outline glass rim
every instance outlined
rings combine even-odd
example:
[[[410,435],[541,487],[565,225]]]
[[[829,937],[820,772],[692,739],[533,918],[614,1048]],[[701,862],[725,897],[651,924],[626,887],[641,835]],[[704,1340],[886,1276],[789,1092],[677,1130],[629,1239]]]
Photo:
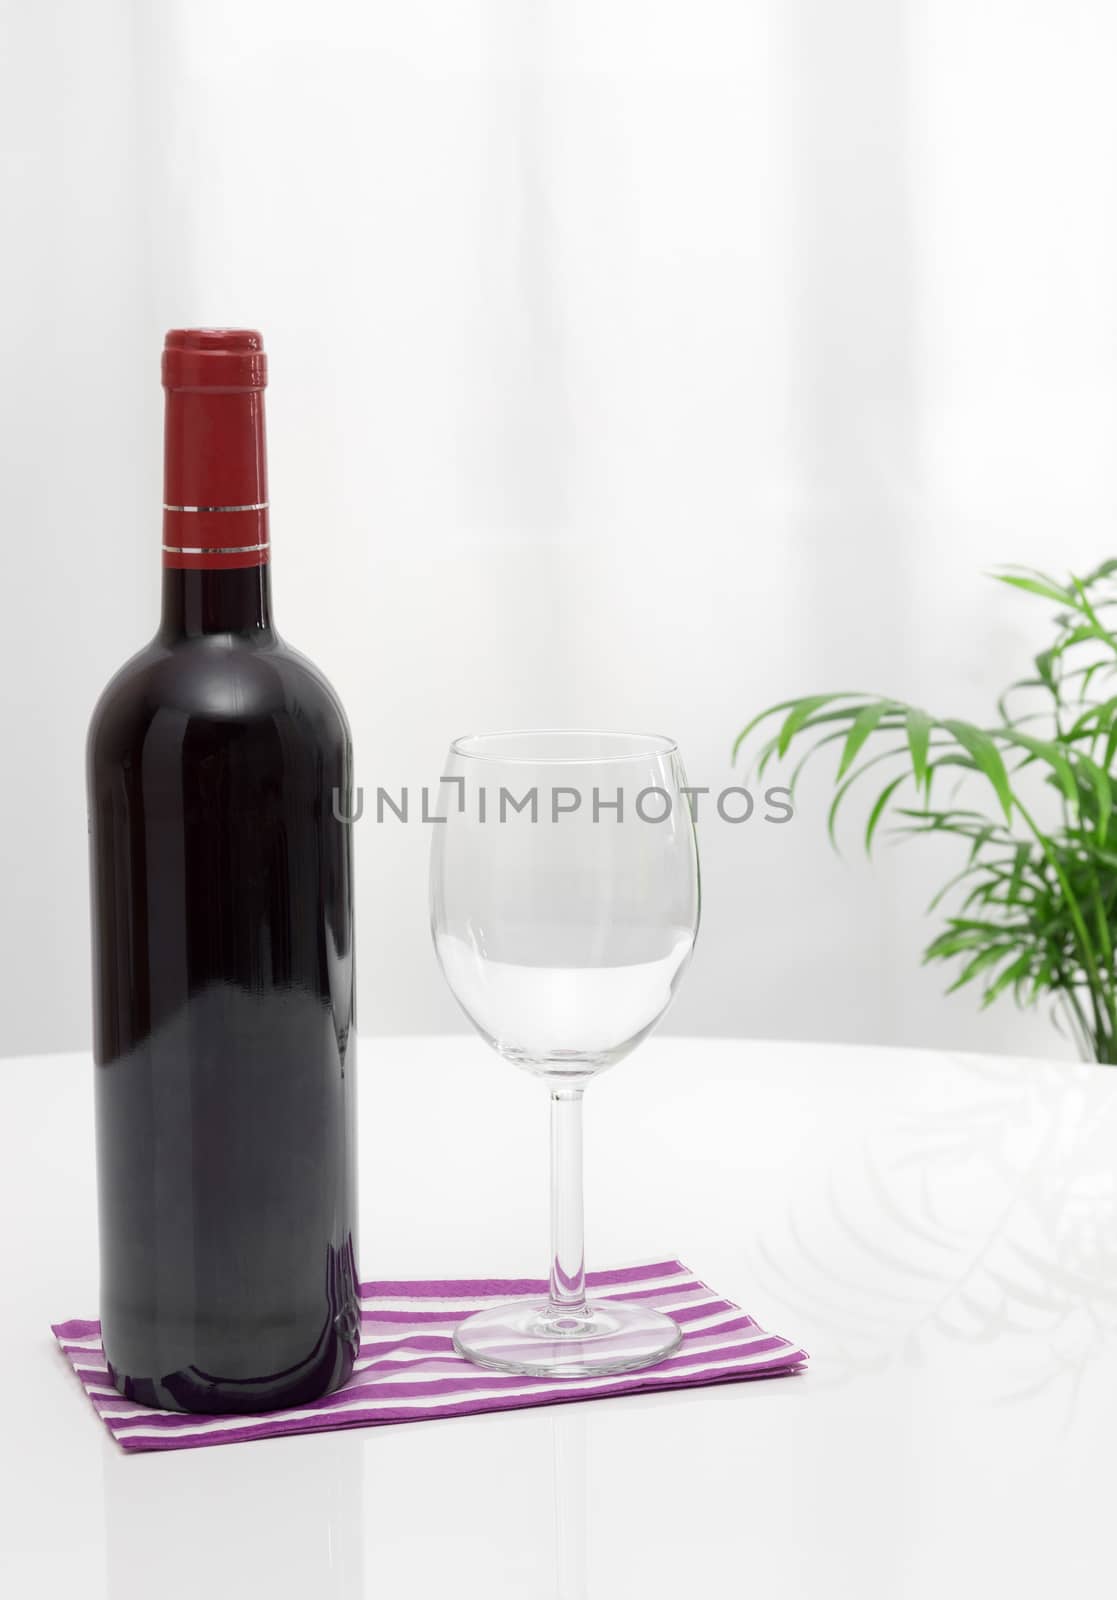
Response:
[[[546,728],[542,729],[516,729],[464,734],[451,740],[450,753],[467,760],[493,763],[543,766],[558,765],[584,766],[614,764],[664,757],[679,753],[677,742],[666,735],[595,729]],[[531,740],[578,740],[612,742],[636,747],[610,754],[545,754],[537,750],[524,753],[504,753],[491,747],[502,741]]]

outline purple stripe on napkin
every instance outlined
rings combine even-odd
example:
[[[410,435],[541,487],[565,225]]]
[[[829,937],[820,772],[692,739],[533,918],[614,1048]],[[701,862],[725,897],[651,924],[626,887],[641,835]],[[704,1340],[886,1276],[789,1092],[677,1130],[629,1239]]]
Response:
[[[484,1371],[452,1351],[452,1328],[472,1312],[503,1301],[546,1295],[544,1280],[513,1279],[391,1280],[361,1285],[362,1341],[353,1377],[342,1389],[310,1405],[252,1416],[218,1417],[188,1415],[141,1406],[118,1395],[111,1387],[96,1321],[74,1320],[53,1326],[53,1332],[100,1416],[121,1447],[129,1451],[179,1449],[348,1427],[470,1414],[567,1401],[783,1375],[802,1369],[807,1353],[783,1338],[766,1333],[733,1303],[714,1293],[677,1260],[588,1274],[589,1287],[601,1297],[640,1300],[667,1312],[684,1330],[681,1346],[663,1361],[638,1371],[596,1378],[542,1379]]]

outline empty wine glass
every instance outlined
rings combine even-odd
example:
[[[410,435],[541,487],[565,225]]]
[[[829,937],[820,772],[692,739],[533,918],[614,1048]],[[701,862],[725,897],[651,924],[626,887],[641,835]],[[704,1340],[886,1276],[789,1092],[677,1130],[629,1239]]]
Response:
[[[585,1083],[631,1051],[664,1015],[691,955],[699,922],[699,873],[694,825],[683,767],[674,742],[661,736],[557,731],[473,735],[453,741],[442,781],[442,820],[432,828],[431,921],[437,955],[450,988],[473,1025],[500,1054],[542,1078],[551,1093],[552,1242],[549,1299],[501,1304],[464,1320],[453,1337],[457,1351],[483,1366],[519,1373],[573,1377],[628,1370],[662,1359],[682,1337],[674,1321],[639,1302],[587,1298],[583,1249],[581,1110]]]

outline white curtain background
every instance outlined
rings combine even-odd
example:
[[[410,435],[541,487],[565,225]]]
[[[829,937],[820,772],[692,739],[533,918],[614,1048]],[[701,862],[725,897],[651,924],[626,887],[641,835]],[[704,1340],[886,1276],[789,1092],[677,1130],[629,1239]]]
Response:
[[[0,833],[0,1052],[81,1048],[90,1036],[83,732],[101,683],[153,630],[158,606],[162,333],[170,325],[241,322],[263,329],[269,350],[275,601],[280,629],[328,670],[351,712],[360,781],[369,789],[435,781],[449,736],[477,727],[590,724],[674,732],[696,785],[741,781],[729,762],[735,733],[764,704],[813,689],[870,687],[980,719],[1045,638],[1043,603],[1001,592],[982,571],[1006,561],[1081,568],[1117,551],[1117,9],[1103,0],[370,0],[5,1],[2,44],[4,348],[0,368],[3,827]],[[1065,1053],[1047,1018],[943,995],[946,972],[920,969],[925,902],[955,856],[910,845],[865,866],[852,825],[843,862],[824,840],[829,786],[818,771],[791,825],[702,823],[705,927],[669,1029]],[[370,820],[358,826],[360,1025],[376,1032],[464,1029],[428,949],[425,827]]]

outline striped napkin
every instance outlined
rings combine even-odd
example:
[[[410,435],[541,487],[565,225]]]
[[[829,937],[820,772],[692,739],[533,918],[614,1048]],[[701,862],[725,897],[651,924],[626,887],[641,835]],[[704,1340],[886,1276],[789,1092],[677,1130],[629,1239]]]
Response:
[[[545,1280],[483,1279],[372,1282],[361,1285],[362,1339],[352,1378],[340,1390],[310,1405],[252,1416],[206,1417],[145,1407],[120,1397],[110,1384],[97,1321],[71,1320],[51,1328],[91,1401],[116,1441],[127,1451],[179,1449],[339,1428],[453,1416],[637,1392],[654,1391],[790,1373],[803,1367],[807,1353],[785,1339],[765,1332],[733,1303],[717,1295],[677,1259],[587,1274],[587,1284],[601,1298],[644,1301],[671,1316],[683,1328],[683,1343],[666,1360],[637,1371],[594,1378],[542,1379],[484,1371],[456,1354],[451,1343],[452,1329],[466,1316],[497,1303],[546,1295]]]

